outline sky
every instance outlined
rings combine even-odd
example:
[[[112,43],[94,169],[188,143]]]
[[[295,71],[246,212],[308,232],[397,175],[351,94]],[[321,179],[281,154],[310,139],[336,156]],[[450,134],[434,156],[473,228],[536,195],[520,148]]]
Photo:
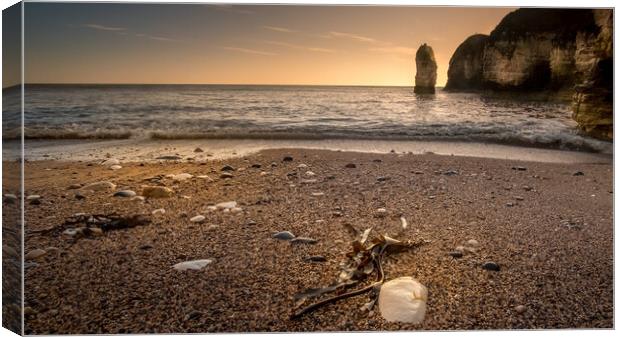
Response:
[[[335,6],[216,5],[196,4],[25,3],[25,78],[27,83],[119,83],[258,84],[355,85],[390,85],[413,86],[415,74],[415,50],[425,42],[433,48],[438,65],[437,85],[442,87],[446,83],[449,59],[459,44],[472,34],[490,33],[503,17],[515,8],[499,8]]]

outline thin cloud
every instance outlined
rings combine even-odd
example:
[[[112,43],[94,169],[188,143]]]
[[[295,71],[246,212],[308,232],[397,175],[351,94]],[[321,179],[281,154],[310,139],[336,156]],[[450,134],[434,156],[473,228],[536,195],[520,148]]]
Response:
[[[277,55],[277,54],[269,52],[257,50],[243,48],[235,47],[230,47],[226,46],[220,48],[227,50],[232,51],[249,54],[260,55],[269,56],[273,56]]]
[[[385,47],[381,47],[371,48],[368,50],[382,53],[395,54],[414,55],[416,51],[414,48],[405,47],[399,46],[387,46]]]
[[[274,26],[263,26],[264,29],[266,29],[279,32],[288,33],[296,33],[297,31],[282,27]]]
[[[84,27],[86,27],[98,30],[111,31],[122,31],[126,30],[125,28],[121,27],[114,27],[96,24],[85,24]]]
[[[334,50],[325,48],[309,46],[298,45],[284,42],[276,41],[263,41],[264,43],[279,46],[302,50],[310,51],[314,52],[331,53],[335,53],[336,51]]]
[[[379,41],[373,38],[368,37],[350,33],[331,31],[324,37],[333,38],[345,38],[367,43],[375,43],[379,42]]]

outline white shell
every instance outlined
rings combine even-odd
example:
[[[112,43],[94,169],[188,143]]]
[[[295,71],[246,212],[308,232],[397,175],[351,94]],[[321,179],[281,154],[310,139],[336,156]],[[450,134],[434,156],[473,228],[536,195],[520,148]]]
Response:
[[[382,285],[379,295],[378,303],[380,312],[383,318],[390,322],[421,323],[424,319],[426,311],[426,303],[428,296],[427,288],[412,277],[401,277],[387,282]]]
[[[118,170],[122,168],[122,166],[118,165],[113,165],[109,167],[111,170]]]
[[[175,264],[173,268],[179,271],[194,270],[198,270],[202,269],[212,262],[212,260],[210,259],[200,259],[202,260],[197,260],[187,261]]]

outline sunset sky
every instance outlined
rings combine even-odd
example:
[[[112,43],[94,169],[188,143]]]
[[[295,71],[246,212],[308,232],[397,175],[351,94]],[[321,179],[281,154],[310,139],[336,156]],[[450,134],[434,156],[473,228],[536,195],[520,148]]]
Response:
[[[423,42],[433,46],[438,65],[438,86],[445,85],[448,62],[453,52],[464,39],[475,33],[489,33],[512,8],[380,7],[314,6],[244,6],[189,4],[137,4],[25,3],[25,75],[27,83],[197,83],[252,84],[373,85],[413,85],[415,73],[414,53]]]

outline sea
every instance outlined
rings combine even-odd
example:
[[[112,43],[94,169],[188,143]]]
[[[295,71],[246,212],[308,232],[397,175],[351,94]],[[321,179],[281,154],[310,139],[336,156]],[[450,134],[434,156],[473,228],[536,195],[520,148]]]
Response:
[[[571,117],[570,102],[537,98],[523,95],[492,95],[477,93],[451,93],[439,88],[434,95],[417,95],[411,87],[322,86],[216,85],[26,85],[24,95],[24,131],[26,140],[110,140],[127,139],[146,140],[219,139],[308,140],[334,139],[355,140],[441,141],[489,143],[601,153],[613,153],[613,144],[583,135]],[[8,140],[19,137],[21,117],[19,113],[19,90],[4,90],[3,139]]]

